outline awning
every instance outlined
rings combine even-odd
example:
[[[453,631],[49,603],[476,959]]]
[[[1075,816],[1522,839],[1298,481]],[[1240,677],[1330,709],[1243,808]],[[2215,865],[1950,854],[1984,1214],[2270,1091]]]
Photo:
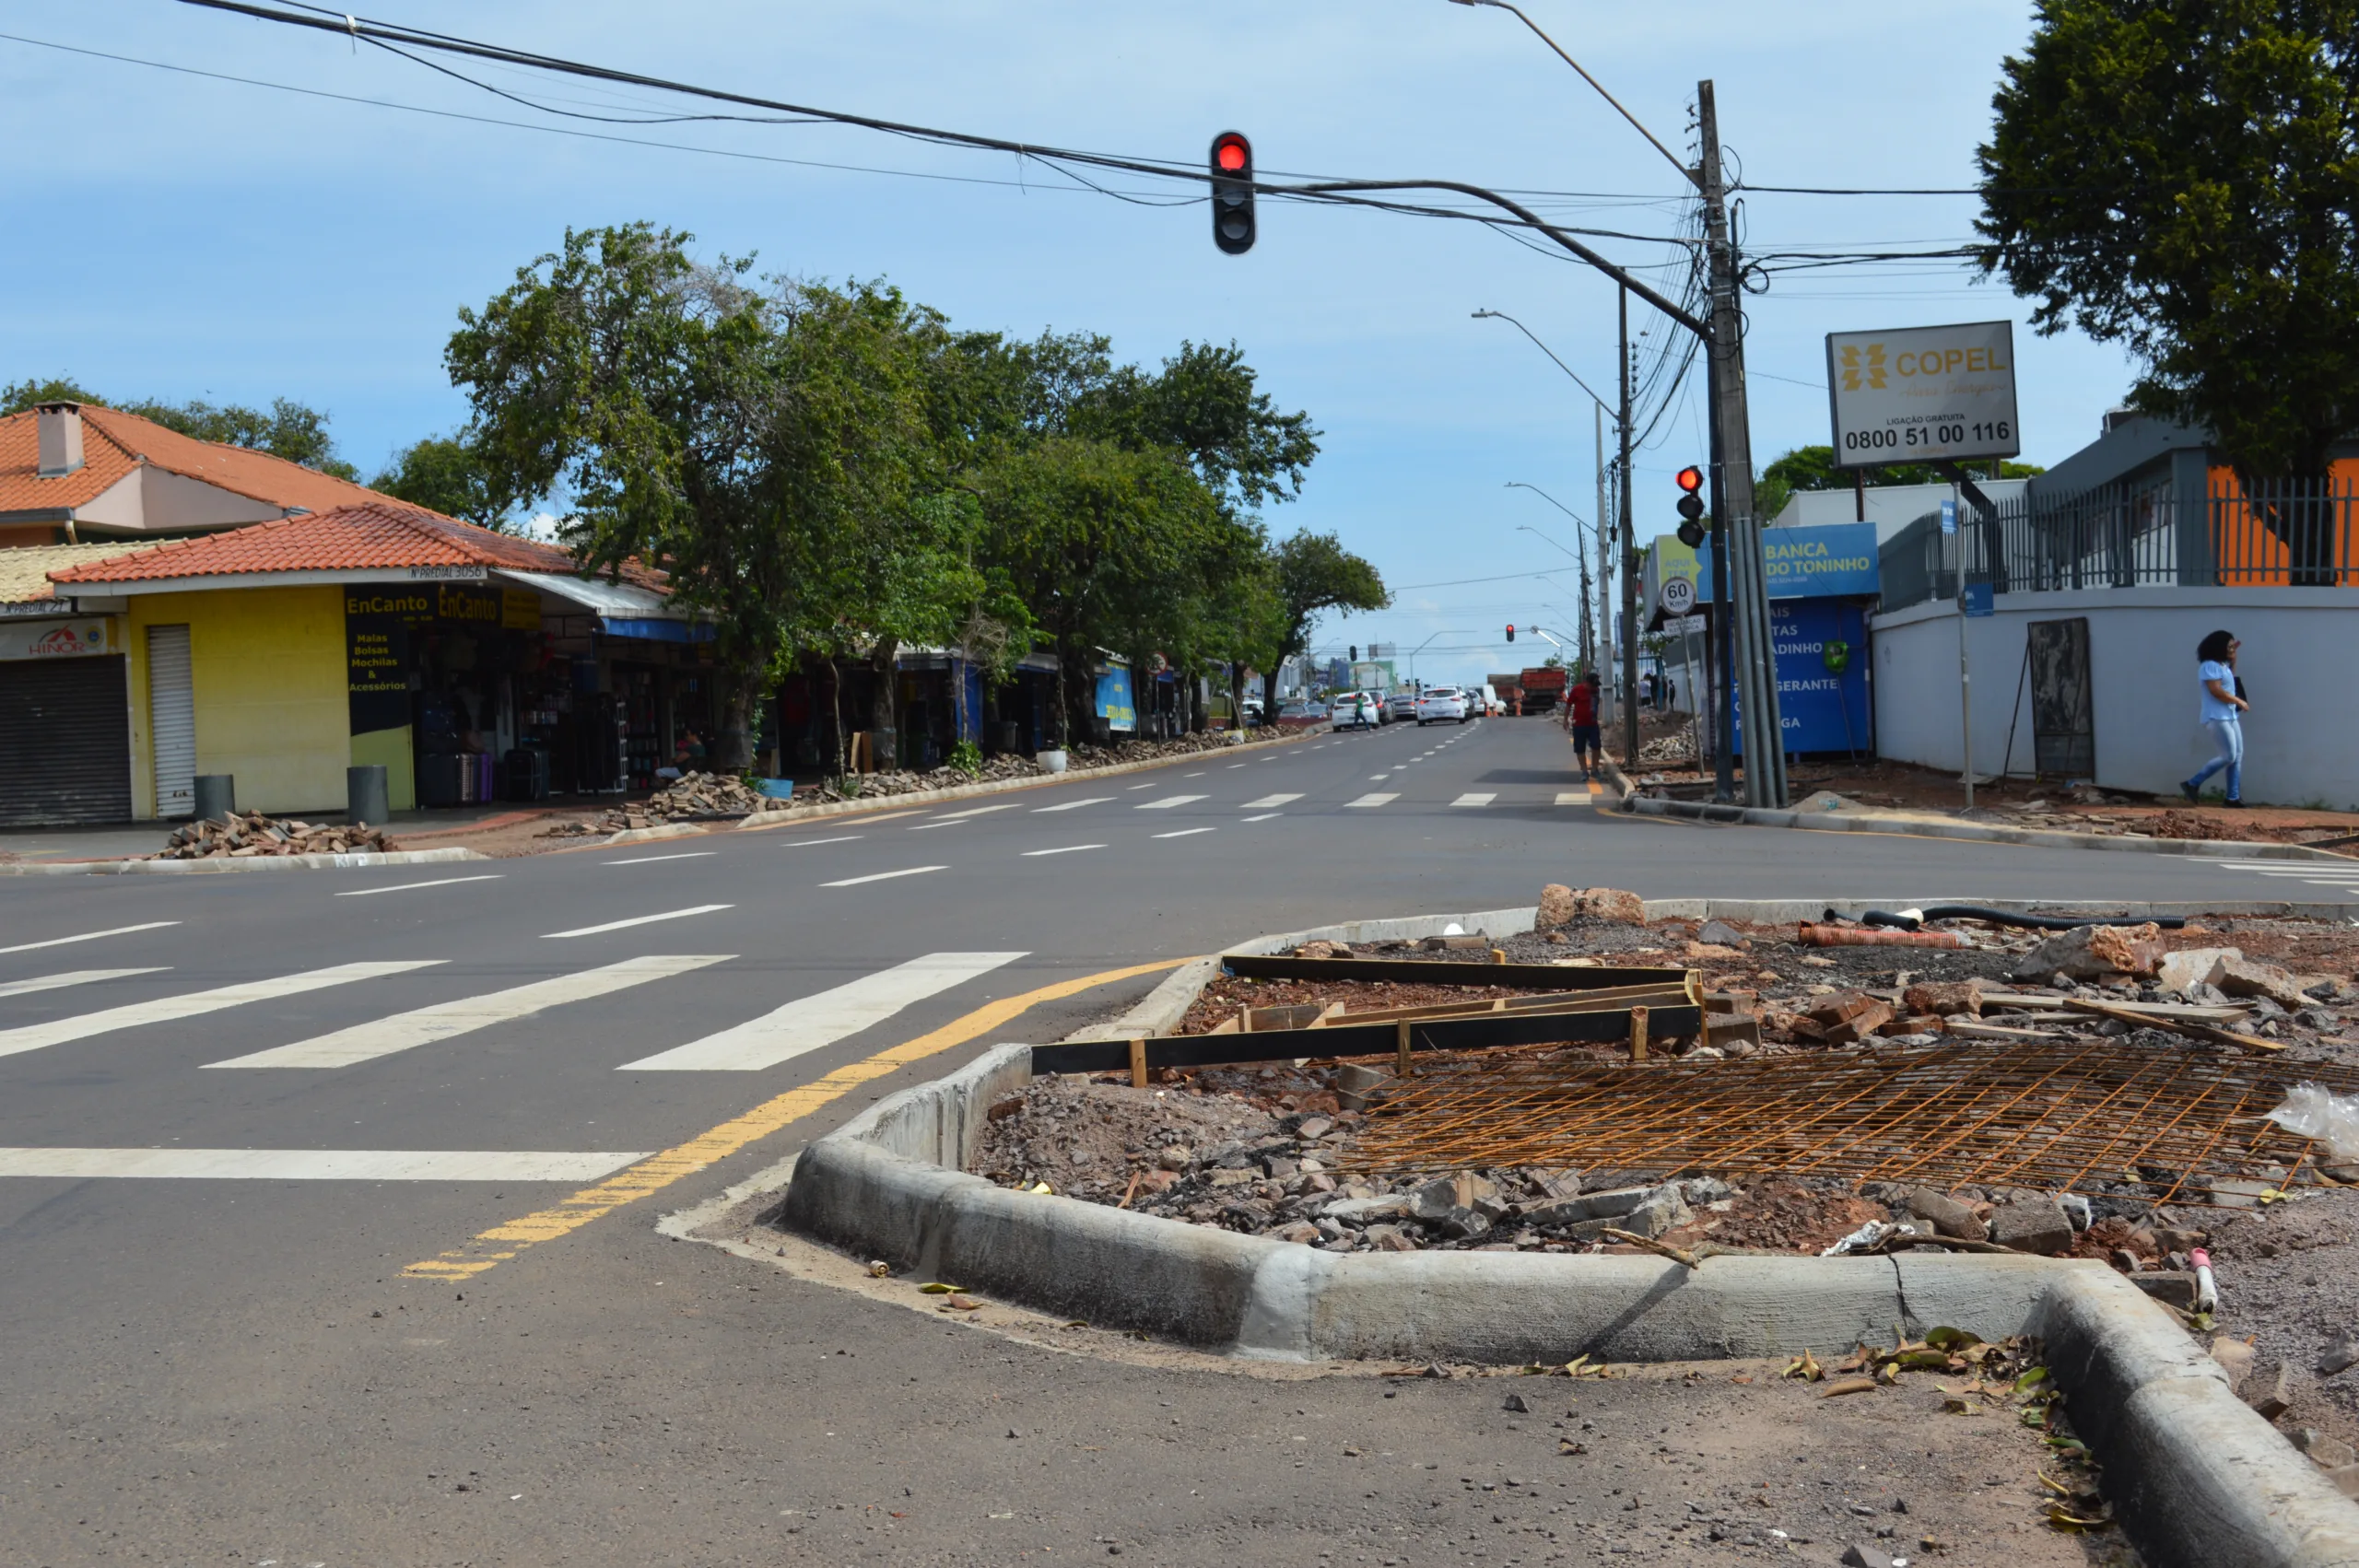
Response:
[[[597,616],[597,629],[609,636],[680,643],[710,642],[715,639],[718,629],[709,623],[697,621],[663,593],[637,586],[569,575],[502,571],[497,574],[502,579],[582,607]]]

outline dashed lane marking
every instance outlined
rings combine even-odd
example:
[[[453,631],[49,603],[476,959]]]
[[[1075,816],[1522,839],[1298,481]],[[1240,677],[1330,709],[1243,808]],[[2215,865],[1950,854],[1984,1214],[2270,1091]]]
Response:
[[[999,1028],[1042,1002],[1066,998],[1117,981],[1171,969],[1191,960],[1180,957],[1126,967],[1052,984],[987,1004],[936,1030],[830,1072],[814,1082],[787,1091],[687,1141],[652,1156],[545,1209],[482,1232],[460,1246],[405,1269],[405,1276],[448,1281],[474,1278],[535,1245],[555,1240],[676,1182],[808,1116],[870,1082]]]
[[[1301,793],[1274,793],[1245,803],[1244,810],[1272,809],[1281,807],[1304,798]]]
[[[857,841],[865,836],[860,835],[848,835],[823,838],[784,842],[775,847],[787,848],[814,847],[817,846]]]
[[[1024,858],[1038,858],[1106,848],[1105,844],[1084,844],[1022,852]]]
[[[1105,803],[1113,801],[1117,797],[1092,797],[1057,803],[1034,809],[1035,814],[1064,812],[1093,804]],[[1145,786],[1134,786],[1132,788],[1140,788]]]
[[[501,880],[505,873],[485,873],[473,875],[343,891],[334,895],[339,897],[371,895],[392,892],[425,889],[492,880]]]
[[[601,934],[644,925],[725,910],[734,907],[729,904],[709,904],[676,910],[630,918],[597,925],[545,934],[546,940],[575,938]]]
[[[1200,794],[1181,794],[1160,798],[1155,801],[1141,803],[1133,809],[1140,810],[1151,810],[1168,809],[1209,798]]]
[[[690,851],[642,857],[597,863],[607,866],[629,866],[697,858],[707,858],[717,855],[719,851]]]
[[[1242,818],[1241,822],[1251,823],[1257,823],[1271,820],[1279,817],[1282,813],[1275,812],[1271,812]]]
[[[1217,828],[1205,826],[1153,835],[1155,839],[1167,839],[1214,832]]]
[[[1462,794],[1450,802],[1452,807],[1462,808],[1478,808],[1486,806],[1496,798],[1496,793],[1482,793],[1471,792]]]
[[[824,883],[819,885],[825,888],[842,888],[942,871],[948,868],[942,865],[928,865],[874,873]]]
[[[177,920],[160,920],[29,942],[0,948],[0,954],[10,954],[70,944],[75,942],[177,926],[182,923]]]
[[[534,1014],[553,1007],[594,999],[727,961],[731,954],[644,956],[486,994],[442,1002],[370,1021],[302,1041],[204,1065],[222,1069],[334,1069],[375,1059]]]
[[[1367,793],[1345,803],[1346,809],[1381,807],[1399,798],[1396,793]]]

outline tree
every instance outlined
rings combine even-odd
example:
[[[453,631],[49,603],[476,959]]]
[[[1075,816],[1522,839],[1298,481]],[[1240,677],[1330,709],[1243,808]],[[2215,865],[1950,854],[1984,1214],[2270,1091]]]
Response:
[[[1371,611],[1388,608],[1392,600],[1373,565],[1343,548],[1336,535],[1297,532],[1274,551],[1275,594],[1284,629],[1270,662],[1263,667],[1265,711],[1274,711],[1277,666],[1286,658],[1306,653],[1318,616],[1328,610]]]
[[[2037,298],[2033,323],[2048,334],[2072,324],[2096,339],[2125,344],[2148,368],[2131,392],[2136,407],[2206,428],[2249,494],[2273,481],[2322,482],[2332,448],[2359,420],[2359,0],[2041,0],[2029,49],[2005,63],[1990,140],[1980,148],[1985,272],[2001,273],[2018,294]],[[2294,553],[2295,582],[2331,580],[2331,531],[2291,529],[2282,513],[2266,514]]]
[[[370,487],[401,499],[494,530],[503,530],[512,512],[502,497],[499,478],[464,436],[426,438],[395,453],[391,465],[370,481]]]
[[[239,404],[217,404],[200,399],[179,404],[152,400],[118,403],[97,395],[69,380],[58,378],[39,381],[29,379],[0,389],[0,414],[17,413],[47,402],[75,402],[111,408],[158,423],[193,439],[262,451],[344,479],[358,480],[358,470],[337,455],[325,413],[286,398],[275,399],[268,413]]]
[[[1856,471],[1869,486],[1903,486],[1948,482],[1946,475],[1930,464],[1902,463],[1855,471],[1835,467],[1835,450],[1830,444],[1794,448],[1766,466],[1756,481],[1757,514],[1766,521],[1778,516],[1795,492],[1852,488]],[[2041,466],[2003,460],[2000,464],[1999,478],[2025,478],[2045,472]]]

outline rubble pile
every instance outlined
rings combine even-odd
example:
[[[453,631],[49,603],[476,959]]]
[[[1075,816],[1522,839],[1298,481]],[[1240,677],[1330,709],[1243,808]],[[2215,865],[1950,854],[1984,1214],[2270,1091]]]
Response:
[[[946,766],[926,771],[894,771],[859,775],[857,790],[843,790],[831,783],[796,791],[796,801],[835,802],[849,799],[863,799],[949,789],[976,782],[1027,778],[1043,776],[1045,772],[1033,760],[1017,754],[1001,754],[986,759],[978,773],[970,774],[959,769]]]
[[[1279,738],[1273,730],[1247,731],[1245,742],[1231,741],[1229,731],[1205,731],[1161,740],[1124,739],[1105,747],[1076,743],[1069,749],[1069,766],[1075,768],[1096,767],[1226,750],[1234,745],[1253,743],[1256,740]]]
[[[163,849],[145,858],[151,860],[202,860],[222,858],[285,857],[314,854],[393,851],[397,846],[384,831],[363,823],[349,825],[313,825],[293,819],[274,819],[257,811],[218,819],[200,819],[175,829]]]
[[[1643,766],[1688,766],[1696,761],[1696,750],[1692,733],[1683,731],[1642,740],[1638,751],[1638,764]]]
[[[685,822],[735,819],[767,811],[787,809],[790,802],[762,795],[735,776],[690,771],[641,802],[626,803],[589,817],[569,819],[546,829],[545,837],[602,836],[623,830]]]

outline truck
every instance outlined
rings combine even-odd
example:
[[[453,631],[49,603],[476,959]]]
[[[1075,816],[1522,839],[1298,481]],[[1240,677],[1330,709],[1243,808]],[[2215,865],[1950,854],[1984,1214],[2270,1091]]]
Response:
[[[1522,707],[1526,714],[1550,712],[1563,696],[1567,682],[1567,672],[1563,666],[1525,668],[1516,679],[1522,691]]]

